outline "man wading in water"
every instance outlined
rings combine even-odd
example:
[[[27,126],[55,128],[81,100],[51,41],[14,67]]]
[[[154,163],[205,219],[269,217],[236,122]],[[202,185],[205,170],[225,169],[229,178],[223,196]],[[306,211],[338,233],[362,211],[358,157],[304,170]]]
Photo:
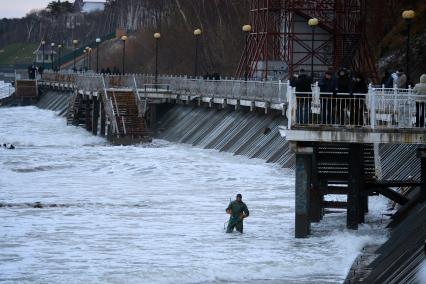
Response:
[[[231,215],[230,216],[226,233],[232,233],[235,227],[238,232],[243,233],[243,219],[249,216],[249,211],[246,205],[242,200],[242,195],[237,193],[236,200],[231,202],[228,206],[226,210],[226,212]]]

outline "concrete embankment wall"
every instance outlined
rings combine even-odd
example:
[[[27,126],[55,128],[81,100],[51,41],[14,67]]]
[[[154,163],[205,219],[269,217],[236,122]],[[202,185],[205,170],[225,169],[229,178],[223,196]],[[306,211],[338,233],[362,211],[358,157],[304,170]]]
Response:
[[[59,114],[57,115],[66,116],[67,113],[69,100],[73,94],[72,92],[68,91],[59,91],[49,90],[41,93],[39,100],[36,105],[38,107],[42,109],[46,109],[55,111]]]
[[[233,153],[237,155],[243,155],[252,158],[259,158],[271,163],[275,163],[287,168],[294,168],[295,164],[295,159],[289,148],[289,143],[279,135],[278,126],[286,123],[286,119],[280,114],[273,115],[271,114],[267,115],[259,113],[240,110],[240,111],[176,105],[163,115],[159,121],[157,127],[157,133],[156,137],[174,142],[189,144],[200,148],[211,149]]]
[[[286,118],[279,114],[272,115],[241,110],[239,111],[180,105],[175,105],[161,116],[156,127],[156,137],[173,142],[190,144],[197,147],[217,150],[247,156],[251,158],[259,158],[268,162],[277,163],[283,167],[294,168],[295,163],[294,156],[290,151],[288,142],[278,134],[278,126],[287,124]],[[420,179],[420,161],[416,156],[416,149],[420,146],[412,145],[384,145],[380,145],[380,154],[383,179],[406,179],[411,178]],[[45,90],[36,105],[41,108],[55,111],[62,116],[66,115],[69,100],[73,93],[68,91]]]
[[[239,111],[180,105],[175,105],[161,116],[156,127],[156,137],[173,142],[190,144],[197,147],[218,150],[260,159],[279,164],[284,167],[293,168],[295,164],[294,155],[290,152],[288,142],[278,134],[278,126],[287,124],[285,117],[279,114],[272,115],[241,110]],[[420,161],[416,156],[417,145],[400,145],[382,144],[379,149],[382,171],[382,178],[393,180],[412,178],[416,180],[420,179]],[[72,95],[71,91],[44,90],[36,106],[43,109],[55,110],[60,116],[65,116],[68,108],[68,102]]]

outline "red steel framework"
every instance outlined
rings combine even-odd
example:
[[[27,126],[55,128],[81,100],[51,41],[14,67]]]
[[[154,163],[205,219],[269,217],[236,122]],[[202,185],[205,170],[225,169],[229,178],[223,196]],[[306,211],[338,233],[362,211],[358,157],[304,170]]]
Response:
[[[274,68],[273,64],[280,62],[284,67],[282,79],[289,78],[294,73],[303,68],[308,70],[313,56],[315,61],[314,69],[316,79],[324,71],[331,67],[335,70],[344,67],[363,74],[374,82],[378,82],[378,77],[374,59],[367,42],[365,29],[366,25],[367,0],[250,0],[250,14],[252,29],[248,38],[248,42],[242,56],[236,73],[236,77],[243,77],[247,64],[250,78],[267,79]],[[320,22],[316,29],[314,51],[311,46],[311,30],[306,22],[311,18],[317,18]]]

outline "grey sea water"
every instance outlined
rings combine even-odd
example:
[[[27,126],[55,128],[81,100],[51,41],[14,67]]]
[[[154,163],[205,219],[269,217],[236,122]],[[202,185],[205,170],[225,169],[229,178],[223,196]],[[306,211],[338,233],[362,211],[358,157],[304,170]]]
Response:
[[[0,283],[279,283],[341,283],[363,244],[385,242],[386,234],[382,224],[386,203],[381,198],[372,198],[367,223],[356,232],[345,229],[346,215],[342,213],[327,215],[322,222],[312,226],[313,236],[307,239],[294,239],[294,172],[261,161],[157,140],[150,144],[125,147],[112,147],[103,139],[91,135],[82,129],[66,125],[65,120],[52,112],[30,107],[16,108],[0,108],[0,143],[14,143],[16,150],[0,149]],[[244,225],[245,233],[224,234],[224,226],[227,219],[225,208],[236,193],[241,193],[251,212]]]

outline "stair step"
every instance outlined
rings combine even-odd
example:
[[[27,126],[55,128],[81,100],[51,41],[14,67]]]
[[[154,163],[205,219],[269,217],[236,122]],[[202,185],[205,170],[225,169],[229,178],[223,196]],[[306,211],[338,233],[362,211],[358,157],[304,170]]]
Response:
[[[347,202],[339,201],[323,201],[322,203],[322,207],[325,208],[343,209],[347,209]]]

